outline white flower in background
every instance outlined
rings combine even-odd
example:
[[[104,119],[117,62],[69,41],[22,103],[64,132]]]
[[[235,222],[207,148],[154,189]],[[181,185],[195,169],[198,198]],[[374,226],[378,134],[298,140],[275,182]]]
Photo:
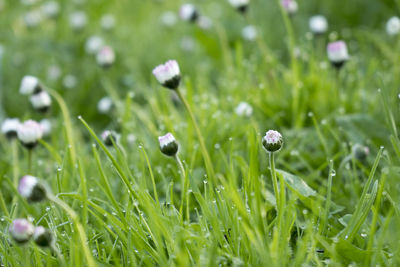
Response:
[[[25,175],[20,179],[18,187],[18,191],[21,196],[26,199],[30,202],[39,202],[45,199],[47,195],[45,186],[41,183],[40,183],[39,179],[33,176],[29,175]]]
[[[34,10],[26,12],[23,18],[26,26],[29,28],[33,28],[37,26],[42,22],[43,18],[41,12],[38,10]]]
[[[60,67],[56,65],[51,65],[47,70],[47,79],[50,81],[55,81],[59,79],[62,73]]]
[[[19,124],[17,128],[17,134],[18,138],[23,145],[29,149],[30,149],[34,148],[37,144],[38,141],[42,138],[43,134],[43,130],[41,126],[38,122],[32,120],[28,120],[23,123]]]
[[[97,106],[98,112],[102,114],[108,114],[111,110],[113,106],[113,102],[111,98],[107,96],[106,96],[102,98],[101,98],[98,103]]]
[[[9,229],[10,234],[13,239],[16,243],[22,244],[28,242],[31,238],[34,233],[34,227],[28,220],[24,219],[17,219],[13,220],[12,224]]]
[[[1,127],[1,132],[9,139],[17,137],[17,129],[20,123],[20,120],[17,118],[8,118],[4,120]]]
[[[106,14],[102,16],[100,22],[102,29],[107,30],[111,30],[115,27],[116,21],[114,15],[110,14]]]
[[[325,33],[328,29],[328,24],[327,20],[324,16],[320,15],[314,15],[316,16],[312,16],[309,20],[309,26],[311,31],[315,34],[321,34]]]
[[[200,16],[197,21],[197,25],[201,28],[205,30],[209,29],[211,28],[213,24],[211,19],[208,17],[204,16]]]
[[[71,74],[66,75],[63,79],[63,86],[68,89],[72,89],[76,87],[78,82],[77,78],[73,75]]]
[[[177,17],[175,13],[171,11],[167,11],[163,13],[160,18],[161,22],[164,26],[171,27],[173,27],[177,22]]]
[[[98,52],[96,56],[96,60],[99,65],[104,68],[107,68],[111,66],[114,62],[116,57],[113,49],[109,46],[103,46]]]
[[[189,52],[194,50],[195,44],[195,40],[190,36],[184,36],[181,38],[180,45],[181,49]]]
[[[252,106],[246,102],[240,102],[236,108],[235,109],[235,113],[240,116],[244,116],[248,117],[252,115],[253,110]]]
[[[95,35],[88,38],[85,44],[85,51],[89,54],[95,54],[103,47],[104,43],[103,39],[99,36]]]
[[[42,90],[41,92],[35,93],[30,96],[30,101],[34,109],[41,112],[47,112],[49,109],[51,105],[51,98],[48,92]]]
[[[71,27],[75,30],[81,30],[86,26],[87,22],[87,16],[85,12],[81,11],[76,11],[72,13],[71,13],[69,17],[69,22]]]
[[[22,78],[20,87],[19,92],[24,95],[29,95],[38,92],[42,90],[39,79],[36,77],[29,75],[27,75]]]
[[[54,1],[49,1],[45,3],[41,6],[42,13],[48,18],[54,18],[58,16],[60,11],[60,6],[58,2]]]
[[[280,150],[283,144],[283,138],[281,134],[277,131],[273,130],[268,130],[265,135],[262,139],[262,143],[264,148],[269,152],[276,152]]]
[[[52,244],[54,240],[52,232],[48,229],[47,229],[42,226],[38,226],[37,228],[36,226],[33,236],[33,240],[38,246],[45,247],[51,247]]]
[[[43,119],[39,122],[42,128],[43,132],[43,136],[46,137],[50,135],[52,130],[52,125],[50,120],[48,119]]]
[[[120,135],[114,131],[109,130],[105,130],[101,135],[103,142],[106,146],[113,146],[113,143],[118,144],[120,137]]]
[[[171,133],[167,133],[166,135],[158,137],[160,145],[160,149],[162,153],[168,156],[175,156],[178,151],[178,144],[175,139],[173,135]]]
[[[281,4],[282,6],[286,11],[289,15],[293,15],[297,12],[298,8],[298,5],[296,1],[294,0],[281,0]]]
[[[191,22],[195,22],[198,19],[199,15],[199,14],[196,8],[193,4],[183,4],[180,9],[179,14],[181,19],[185,21]]]
[[[181,78],[179,66],[176,60],[170,60],[163,64],[162,64],[153,69],[152,73],[156,78],[160,84],[161,84],[165,87],[173,90],[178,88],[180,81]]]
[[[231,5],[239,11],[239,12],[244,13],[247,11],[249,3],[249,0],[228,0]]]
[[[248,25],[242,29],[242,37],[246,40],[250,41],[254,41],[257,37],[257,31],[256,27],[252,25]]]
[[[387,22],[386,26],[386,30],[389,35],[396,35],[400,33],[400,18],[396,16],[392,16]]]
[[[342,67],[345,62],[349,59],[349,56],[346,44],[344,41],[336,41],[328,44],[327,49],[328,58],[334,66],[338,68]]]

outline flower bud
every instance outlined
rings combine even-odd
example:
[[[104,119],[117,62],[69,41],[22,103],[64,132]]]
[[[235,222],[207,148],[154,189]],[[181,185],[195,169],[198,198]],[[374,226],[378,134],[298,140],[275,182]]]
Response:
[[[114,63],[115,59],[115,54],[113,49],[109,46],[103,46],[98,52],[96,56],[97,63],[102,67],[105,68],[109,68]]]
[[[30,98],[30,101],[34,109],[40,112],[45,113],[50,109],[51,103],[51,98],[48,92],[44,91],[40,91],[40,92],[32,94]]]
[[[39,179],[33,176],[29,175],[24,175],[21,179],[18,186],[18,191],[21,196],[25,198],[30,202],[39,202],[43,200],[47,197],[47,191],[44,185],[40,183]]]
[[[334,67],[338,68],[338,69],[342,67],[344,64],[349,58],[347,47],[345,42],[343,41],[337,41],[328,44],[327,49],[328,57]]]
[[[40,139],[42,138],[43,134],[43,130],[39,123],[36,123],[38,122],[32,120],[28,120],[23,123],[18,125],[17,130],[17,134],[18,138],[23,145],[29,149],[31,149],[35,147]]]
[[[42,89],[39,79],[33,76],[27,75],[22,78],[19,92],[24,95],[31,95],[31,94],[40,92]]]
[[[196,8],[193,4],[185,4],[181,6],[179,13],[181,19],[185,21],[192,22],[196,22],[199,16],[199,14]]]
[[[229,0],[229,3],[240,12],[244,14],[247,11],[249,3],[249,0]]]
[[[31,238],[34,232],[34,227],[28,220],[24,219],[15,219],[9,229],[9,231],[12,237],[16,243],[23,244],[29,241]]]
[[[328,29],[328,24],[327,20],[324,16],[320,15],[314,15],[316,16],[312,16],[309,20],[309,25],[311,32],[312,32],[316,35],[324,34]]]
[[[113,143],[117,144],[120,136],[115,131],[105,130],[102,134],[101,136],[104,144],[107,146],[113,146]]]
[[[53,236],[52,232],[48,229],[47,229],[42,226],[37,226],[39,227],[36,227],[33,235],[33,239],[35,243],[39,246],[44,247],[49,247],[53,241]]]
[[[400,33],[400,18],[396,16],[393,17],[391,17],[387,22],[386,27],[386,31],[390,36],[396,35]]]
[[[369,148],[366,146],[361,145],[359,144],[355,144],[352,148],[352,152],[355,158],[360,161],[365,161],[367,158],[369,154]]]
[[[2,133],[9,139],[11,139],[17,137],[17,129],[20,123],[19,119],[15,118],[8,118],[3,121],[1,129]]]
[[[282,148],[283,144],[283,139],[281,134],[277,131],[273,130],[268,130],[265,135],[262,139],[262,143],[267,152],[276,152],[280,150]]]
[[[153,69],[152,73],[156,78],[160,84],[167,88],[174,90],[178,88],[180,83],[181,78],[179,66],[176,60],[170,60],[163,64],[162,64]]]
[[[173,135],[171,133],[167,133],[166,135],[158,137],[160,145],[160,149],[162,153],[168,156],[175,156],[178,151],[178,144],[175,139]]]
[[[289,15],[293,15],[297,12],[298,8],[298,5],[296,1],[294,0],[281,0],[281,4],[282,6]]]

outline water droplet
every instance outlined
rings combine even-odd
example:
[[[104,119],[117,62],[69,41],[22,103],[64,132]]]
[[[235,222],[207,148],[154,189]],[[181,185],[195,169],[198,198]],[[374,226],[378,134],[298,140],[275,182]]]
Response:
[[[46,207],[45,211],[46,209],[46,212],[48,212],[52,209],[50,207]]]
[[[313,112],[308,112],[307,116],[308,114],[308,117],[313,117],[314,116]]]
[[[333,169],[331,172],[331,176],[333,177],[336,176],[336,171]]]

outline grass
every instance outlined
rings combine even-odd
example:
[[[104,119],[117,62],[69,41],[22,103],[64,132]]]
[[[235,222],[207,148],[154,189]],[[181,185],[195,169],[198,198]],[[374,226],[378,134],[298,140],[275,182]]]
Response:
[[[398,1],[371,1],[365,6],[362,1],[301,1],[299,13],[289,18],[275,1],[252,0],[247,16],[240,15],[225,1],[193,1],[202,13],[213,18],[213,27],[207,30],[180,21],[173,27],[162,26],[159,18],[164,11],[179,9],[180,1],[88,1],[85,5],[60,0],[63,11],[56,20],[45,20],[35,28],[26,28],[20,17],[28,10],[37,8],[41,3],[29,7],[7,0],[0,16],[0,43],[4,50],[0,63],[0,118],[17,117],[23,120],[49,118],[54,123],[51,135],[43,139],[31,155],[15,140],[11,141],[0,135],[0,263],[5,266],[207,266],[343,266],[398,266],[400,262],[399,164],[400,144],[397,125],[399,121],[399,38],[386,36],[383,25],[398,7]],[[30,218],[35,225],[42,225],[51,230],[56,238],[55,249],[40,248],[32,242],[20,247],[13,242],[7,229],[14,218]],[[27,73],[39,77],[51,94],[53,101],[50,113],[43,115],[31,109],[28,98],[17,93],[21,78]],[[32,205],[18,195],[16,182],[30,170],[31,174],[43,180],[53,192],[51,200]],[[86,39],[93,34],[101,35],[116,51],[117,60],[109,70],[102,70],[84,48]],[[169,59],[177,59],[182,73],[182,81],[178,93],[162,88],[151,74],[152,68]],[[351,58],[339,73],[331,68],[325,54],[325,44],[336,35],[348,43]],[[283,134],[284,145],[281,151],[269,156],[262,147],[261,138],[271,128]],[[326,14],[330,25],[330,32],[317,38],[307,32],[308,17],[317,13]],[[157,137],[171,131],[179,143],[179,158],[165,157],[160,151]],[[71,31],[68,23],[68,13],[84,9],[89,17],[87,28],[80,32]],[[103,145],[100,135],[106,128],[122,134],[120,140],[111,147]],[[99,114],[96,108],[98,99],[110,95],[115,105],[110,114]],[[240,30],[250,22],[258,28],[258,38],[254,42],[242,40]],[[111,31],[100,30],[99,19],[105,13],[115,14],[117,26]],[[238,116],[234,110],[244,100],[254,108],[251,117]],[[365,160],[357,158],[352,150],[356,144],[367,146],[370,152]],[[69,90],[62,80],[69,74],[76,77],[77,85]],[[54,80],[47,75],[49,67],[57,65],[62,76]]]

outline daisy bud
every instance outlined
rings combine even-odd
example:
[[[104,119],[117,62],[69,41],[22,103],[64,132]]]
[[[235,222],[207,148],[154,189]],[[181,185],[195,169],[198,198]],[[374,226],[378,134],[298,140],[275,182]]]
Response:
[[[115,59],[115,54],[113,49],[109,46],[103,46],[98,52],[96,58],[97,62],[100,66],[104,68],[108,68],[114,63]]]
[[[108,31],[113,29],[115,25],[115,17],[111,14],[106,14],[101,17],[100,23],[103,30],[107,30]]]
[[[110,112],[113,106],[113,103],[111,98],[107,96],[100,99],[97,105],[98,112],[102,114],[106,114]]]
[[[17,129],[20,123],[19,119],[15,118],[8,118],[10,119],[5,119],[2,124],[1,130],[4,135],[9,139],[11,139],[17,137]]]
[[[52,129],[52,125],[50,120],[48,119],[42,119],[39,123],[42,128],[43,132],[43,136],[47,137],[48,136],[51,134]]]
[[[51,103],[51,98],[49,94],[45,91],[40,91],[42,92],[36,93],[31,95],[30,100],[31,103],[34,109],[40,112],[45,113],[50,109]]]
[[[178,151],[178,144],[175,139],[173,135],[171,133],[167,133],[166,135],[158,137],[160,145],[160,148],[161,152],[167,156],[175,156]]]
[[[92,36],[88,38],[85,44],[85,51],[89,54],[95,54],[103,47],[104,43],[103,39],[101,37],[97,36]]]
[[[229,0],[229,3],[240,12],[244,14],[247,11],[249,3],[249,0]]]
[[[312,16],[309,20],[309,25],[311,32],[312,32],[316,35],[324,34],[327,30],[328,28],[328,24],[327,20],[324,16],[320,15],[314,15],[316,16]]]
[[[355,144],[352,148],[352,152],[355,158],[360,161],[365,161],[367,158],[369,154],[369,148],[366,146],[361,145],[359,144]]]
[[[24,175],[20,180],[18,187],[18,191],[21,196],[26,199],[30,202],[39,202],[45,199],[47,195],[46,193],[46,189],[44,185],[40,183],[39,179],[33,176],[29,175]]]
[[[337,68],[340,69],[349,58],[347,47],[345,42],[343,41],[337,41],[328,44],[327,49],[328,57],[331,62],[332,65]]]
[[[249,26],[244,27],[242,31],[242,36],[245,40],[250,41],[254,41],[256,39],[257,35],[257,31],[256,27],[252,25],[247,25]]]
[[[33,236],[33,240],[38,246],[45,247],[49,247],[53,241],[53,236],[52,232],[48,229],[47,229],[42,226],[39,226],[35,228]]]
[[[262,137],[262,142],[263,146],[266,150],[266,151],[271,153],[273,152],[277,152],[282,148],[283,144],[283,139],[281,134],[277,131],[273,130],[269,130],[269,132],[268,130],[263,138]]]
[[[105,130],[102,134],[101,136],[104,144],[107,146],[113,146],[113,143],[117,144],[120,136],[115,131]]]
[[[9,231],[12,237],[16,243],[23,244],[29,241],[34,233],[35,228],[34,227],[28,220],[24,219],[15,219],[9,229]]]
[[[60,10],[60,6],[58,2],[54,1],[50,1],[45,3],[44,3],[41,8],[43,14],[48,18],[56,18],[58,15]]]
[[[73,29],[77,31],[81,30],[86,26],[87,22],[87,18],[86,14],[82,11],[77,11],[72,13],[71,13],[69,17],[69,21],[70,25]]]
[[[193,4],[185,4],[181,6],[179,13],[181,19],[185,21],[191,22],[195,22],[198,19],[199,15],[199,14],[196,8]]]
[[[23,145],[28,149],[32,149],[37,145],[38,141],[42,138],[43,134],[43,130],[39,123],[36,123],[38,122],[32,120],[28,120],[23,123],[18,125],[17,130],[17,134],[18,138]]]
[[[180,83],[181,78],[179,66],[176,60],[170,60],[163,64],[162,64],[153,69],[152,73],[156,78],[160,84],[167,88],[174,90],[177,89]]]
[[[22,78],[20,87],[19,92],[24,95],[30,95],[34,93],[38,93],[38,92],[42,91],[42,87],[41,87],[39,79],[33,76],[27,75]]]
[[[396,16],[395,16],[393,17],[392,17],[387,21],[386,28],[387,33],[392,36],[400,33],[400,18]]]
[[[282,6],[286,11],[289,15],[293,15],[297,12],[298,8],[298,5],[296,1],[294,0],[281,0],[281,4]]]
[[[245,102],[240,102],[238,106],[236,107],[235,112],[236,114],[240,116],[244,116],[248,117],[251,116],[251,115],[253,111],[252,106]]]

